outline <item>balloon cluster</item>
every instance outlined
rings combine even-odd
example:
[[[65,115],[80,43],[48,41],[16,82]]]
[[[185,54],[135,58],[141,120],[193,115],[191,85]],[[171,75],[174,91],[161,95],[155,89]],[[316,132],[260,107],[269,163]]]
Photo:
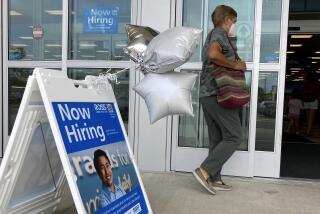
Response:
[[[124,52],[136,63],[139,70],[145,74],[145,77],[133,88],[145,101],[149,112],[150,124],[166,116],[176,114],[187,114],[193,116],[193,112],[191,98],[191,91],[197,78],[197,74],[191,74],[175,72],[174,69],[187,62],[200,42],[202,30],[188,27],[179,27],[171,28],[161,33],[149,27],[133,25],[127,25],[126,29],[128,36],[128,46],[124,48]]]

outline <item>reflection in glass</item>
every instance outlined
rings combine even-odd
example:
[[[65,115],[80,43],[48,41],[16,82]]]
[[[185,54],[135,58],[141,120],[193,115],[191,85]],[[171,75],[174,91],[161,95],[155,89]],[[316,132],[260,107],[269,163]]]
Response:
[[[276,114],[277,90],[278,78],[278,74],[275,72],[260,72],[259,79],[258,98],[257,111],[256,134],[256,151],[274,151],[275,124]]]
[[[17,115],[24,92],[27,81],[29,76],[32,75],[33,69],[34,68],[9,68],[8,71],[8,135],[10,135]],[[57,70],[62,70],[60,69],[54,69]]]
[[[260,62],[264,63],[277,62],[279,61],[280,34],[282,0],[270,0],[266,1],[263,1],[262,16],[262,22],[261,43],[261,47]]]
[[[9,60],[39,60],[57,61],[61,60],[62,42],[62,0],[31,0],[27,1],[23,0],[8,0],[9,12],[8,22],[9,40],[9,51],[8,55]]]
[[[183,5],[183,16],[182,25],[185,26],[203,29],[203,24],[201,20],[203,19],[203,15],[201,11],[202,11],[203,5],[203,1],[185,0],[184,0]],[[199,45],[199,46],[194,52],[194,53],[190,59],[190,61],[201,61],[200,56],[201,58],[200,50],[201,52],[201,45]]]
[[[131,0],[103,0],[105,1],[97,0],[69,0],[69,40],[68,44],[69,48],[69,52],[68,59],[81,60],[129,60],[127,56],[123,53],[123,48],[127,46],[127,37],[124,25],[131,22]]]
[[[198,74],[198,76],[198,77],[192,90],[191,97],[192,95],[192,104],[194,117],[192,117],[188,115],[180,116],[179,119],[179,131],[178,129],[179,137],[179,146],[184,147],[193,147],[197,148],[199,147],[203,147],[203,141],[199,136],[200,129],[202,129],[203,123],[203,118],[201,118],[201,123],[200,121],[200,117],[201,115],[200,112],[199,97],[200,79]],[[197,71],[183,70],[181,72],[188,73],[192,73],[199,74],[201,71]]]
[[[253,32],[254,26],[254,18],[255,14],[254,12],[255,4],[255,0],[242,0],[240,4],[238,0],[209,0],[208,11],[207,23],[208,23],[207,27],[208,31],[213,28],[211,18],[211,14],[216,6],[224,4],[224,5],[228,5],[235,9],[238,15],[237,20],[237,45],[238,53],[240,57],[243,61],[253,61],[253,44],[254,30]]]
[[[16,205],[33,199],[45,194],[56,190],[56,184],[61,175],[62,171],[62,166],[55,145],[50,127],[48,123],[43,124],[39,124],[33,133],[28,151],[22,167],[16,184],[14,190],[12,197],[10,201],[10,207],[12,208]],[[46,155],[50,153],[54,154],[57,156],[54,161]]]
[[[51,170],[53,177],[54,183],[57,184],[61,178],[61,176],[63,172],[62,164],[60,158],[56,145],[52,131],[49,123],[45,122],[44,123],[40,123],[42,133],[44,140],[45,145],[48,157],[49,163],[50,161]]]
[[[253,51],[253,40],[254,32],[253,34],[254,24],[254,16],[255,0],[243,0],[240,5],[238,0],[211,0],[205,1],[183,0],[183,26],[187,26],[205,29],[204,32],[202,41],[204,42],[208,32],[213,28],[211,18],[211,14],[216,6],[223,4],[225,5],[229,5],[235,9],[238,13],[237,30],[237,43],[238,53],[242,60],[247,61],[252,61]],[[195,52],[191,60],[194,61],[200,61],[200,54],[201,46]],[[207,11],[204,11],[203,8],[207,8]],[[208,5],[202,5],[206,3]]]
[[[13,127],[18,110],[21,102],[24,91],[29,75],[31,75],[34,69],[30,68],[9,68],[8,77],[8,134],[9,136]]]
[[[118,75],[118,80],[119,84],[114,83],[116,82],[111,82],[118,105],[124,124],[125,125],[127,130],[129,110],[129,70],[124,71],[119,74]],[[106,73],[109,69],[105,68],[88,69],[76,68],[71,68],[73,69],[68,69],[68,77],[72,79],[80,80],[84,79],[86,75],[92,75],[97,76],[100,74]],[[114,69],[114,68],[109,71],[109,73],[115,73],[121,70],[122,70],[122,68]]]
[[[194,117],[188,116],[179,116],[179,134],[178,145],[181,147],[206,148],[208,148],[209,143],[208,130],[207,124],[206,124],[201,107],[199,104],[199,77],[192,91],[192,100]],[[239,116],[241,120],[242,126],[242,130],[238,130],[244,134],[242,134],[243,138],[242,142],[238,149],[239,150],[243,150],[247,151],[248,149],[249,118],[250,109],[250,105],[249,103],[243,107],[239,112]],[[247,71],[245,74],[246,76],[247,86],[250,91],[251,87],[251,71]],[[200,71],[183,70],[180,72],[187,72],[200,73]]]

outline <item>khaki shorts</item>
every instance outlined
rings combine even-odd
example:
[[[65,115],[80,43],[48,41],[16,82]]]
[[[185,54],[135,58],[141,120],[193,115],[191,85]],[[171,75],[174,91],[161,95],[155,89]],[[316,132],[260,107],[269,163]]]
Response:
[[[318,100],[316,99],[315,101],[311,102],[304,102],[303,105],[304,109],[318,109]]]

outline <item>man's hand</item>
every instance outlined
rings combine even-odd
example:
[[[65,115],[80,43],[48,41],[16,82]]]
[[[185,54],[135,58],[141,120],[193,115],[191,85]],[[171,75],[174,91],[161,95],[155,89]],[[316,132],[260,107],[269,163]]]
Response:
[[[233,67],[234,70],[244,71],[243,72],[246,70],[246,66],[245,62],[241,61],[242,60],[238,60],[236,61],[235,62],[235,63]]]

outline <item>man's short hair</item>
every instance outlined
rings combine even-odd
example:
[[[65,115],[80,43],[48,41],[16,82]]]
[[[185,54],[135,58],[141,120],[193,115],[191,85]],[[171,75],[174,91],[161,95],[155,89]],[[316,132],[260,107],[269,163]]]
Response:
[[[232,17],[230,18],[237,17],[237,13],[232,7],[224,5],[220,5],[215,8],[216,9],[212,12],[211,16],[212,22],[214,25],[214,27],[220,26],[222,24],[226,17]]]
[[[94,166],[97,172],[99,173],[100,171],[98,165],[98,158],[102,156],[106,158],[110,164],[111,164],[111,163],[106,153],[107,152],[102,151],[104,150],[99,149],[95,151],[94,154]]]

